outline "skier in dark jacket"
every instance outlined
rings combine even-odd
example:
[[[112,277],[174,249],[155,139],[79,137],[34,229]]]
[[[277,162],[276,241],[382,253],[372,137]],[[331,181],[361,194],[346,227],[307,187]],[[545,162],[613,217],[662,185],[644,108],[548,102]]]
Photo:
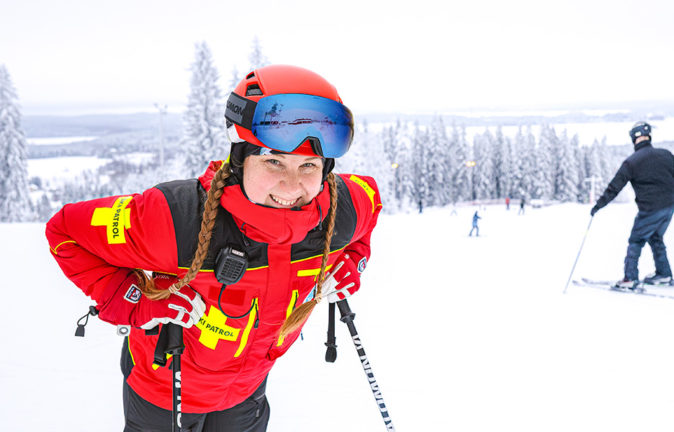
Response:
[[[654,148],[651,143],[651,126],[645,122],[637,122],[629,132],[634,146],[634,153],[625,160],[608,186],[591,211],[592,216],[616,197],[629,180],[635,192],[638,211],[628,242],[627,252],[624,263],[624,278],[615,285],[619,288],[634,289],[638,282],[638,261],[644,244],[648,242],[652,250],[656,270],[655,274],[644,278],[645,282],[651,284],[669,284],[672,280],[672,274],[667,255],[663,237],[670,223],[674,209],[674,156],[666,149]]]
[[[482,218],[478,215],[478,211],[475,211],[475,212],[472,218],[472,227],[469,236],[472,236],[473,231],[476,230],[476,236],[479,236],[479,233],[478,220]]]

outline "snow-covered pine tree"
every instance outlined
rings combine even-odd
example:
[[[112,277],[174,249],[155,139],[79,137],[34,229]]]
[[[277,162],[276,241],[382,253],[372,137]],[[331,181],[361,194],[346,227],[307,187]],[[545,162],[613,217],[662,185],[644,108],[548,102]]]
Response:
[[[228,84],[228,88],[226,90],[226,96],[228,97],[229,93],[231,93],[235,88],[241,79],[241,77],[239,72],[236,66],[233,66],[230,77],[230,80]]]
[[[205,42],[195,44],[195,59],[192,64],[191,91],[189,97],[187,110],[184,115],[184,131],[182,141],[186,156],[185,165],[189,176],[196,176],[202,173],[210,160],[224,159],[227,155],[228,149],[224,129],[224,111],[221,99],[221,92],[218,86],[218,73],[213,63],[210,50]]]
[[[452,167],[456,167],[454,171],[450,173],[450,180],[452,184],[451,193],[449,197],[449,203],[454,203],[459,201],[472,199],[472,168],[469,163],[473,161],[470,145],[467,144],[465,126],[458,127],[454,124],[450,141],[452,143],[451,147],[452,151],[449,156],[450,161],[452,161]]]
[[[576,188],[577,192],[575,202],[586,202],[587,195],[584,190],[585,177],[587,177],[587,173],[585,169],[585,153],[586,147],[581,147],[579,143],[579,138],[577,134],[574,134],[571,138],[571,147],[574,151],[576,171],[577,175],[576,182]]]
[[[489,199],[494,197],[495,191],[494,187],[495,181],[495,171],[493,159],[493,137],[487,128],[484,133],[480,135],[475,135],[474,139],[473,150],[475,165],[472,169],[473,199]]]
[[[398,164],[395,175],[396,190],[399,195],[398,204],[399,209],[403,210],[410,209],[410,207],[417,208],[418,202],[415,196],[416,190],[415,180],[416,170],[414,166],[413,147],[413,140],[414,132],[409,123],[405,122],[400,124],[396,129],[396,137],[395,139]]]
[[[604,136],[600,142],[598,148],[598,152],[601,169],[601,176],[605,187],[615,174],[615,173],[619,166],[620,162],[613,160],[613,156],[608,147],[607,142],[606,136]]]
[[[558,141],[558,153],[557,168],[555,172],[555,199],[564,202],[576,202],[578,194],[578,169],[575,151],[568,137],[566,129],[564,129]]]
[[[420,213],[422,212],[424,208],[430,205],[431,173],[428,168],[427,144],[429,140],[429,132],[421,127],[415,121],[414,128],[411,157],[412,163],[412,182],[413,186],[411,191],[410,198]]]
[[[529,149],[527,145],[527,141],[520,125],[512,143],[512,149],[515,156],[515,164],[516,174],[510,197],[517,198],[527,195],[532,188],[533,180],[532,174],[534,161],[533,148]]]
[[[8,72],[4,65],[0,65],[0,222],[17,222],[30,220],[34,217],[30,198],[28,182],[26,141],[21,125],[21,116],[18,101],[18,97]]]
[[[425,206],[441,206],[450,202],[450,198],[455,192],[456,185],[450,181],[452,168],[456,164],[462,162],[457,162],[453,156],[454,150],[454,143],[450,141],[447,135],[445,125],[442,117],[438,115],[432,119],[425,143],[423,143],[425,172],[422,175],[426,176],[428,185],[427,198]]]
[[[494,187],[494,198],[504,198],[508,196],[513,183],[514,165],[511,144],[508,138],[504,137],[501,126],[498,126],[493,137],[493,153],[495,182]]]
[[[263,54],[259,39],[257,36],[255,36],[252,43],[251,52],[249,55],[249,71],[265,66],[269,64],[267,57]]]
[[[538,164],[537,168],[541,173],[540,194],[540,198],[545,199],[553,199],[555,194],[555,176],[557,172],[557,165],[559,146],[559,140],[554,129],[547,125],[542,125],[537,155]]]
[[[361,123],[356,125],[356,129],[353,143],[348,153],[343,157],[336,160],[336,171],[341,172],[367,175],[376,179],[384,208],[387,209],[393,201],[393,180],[394,170],[388,156],[384,150],[383,141],[383,134],[379,134],[370,132],[366,120]]]
[[[525,198],[539,199],[543,197],[544,193],[548,186],[547,179],[547,174],[541,169],[542,163],[541,159],[542,157],[539,142],[538,144],[530,126],[528,127],[526,137],[526,148],[530,149],[532,157],[531,168],[533,171],[531,174],[531,188],[526,191],[527,194]]]

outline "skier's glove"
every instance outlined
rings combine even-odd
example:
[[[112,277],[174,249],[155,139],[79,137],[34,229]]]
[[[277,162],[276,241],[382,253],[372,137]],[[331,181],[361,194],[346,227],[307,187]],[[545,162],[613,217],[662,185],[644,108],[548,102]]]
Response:
[[[205,305],[200,295],[188,285],[184,286],[176,293],[163,300],[152,300],[143,295],[137,285],[138,281],[134,273],[120,273],[122,274],[114,279],[103,294],[101,301],[97,307],[100,319],[118,325],[129,325],[146,329],[152,329],[160,323],[164,324],[171,323],[188,328],[197,323],[205,311]],[[163,274],[156,274],[153,279],[157,289],[166,289],[179,280],[175,277]],[[124,274],[127,276],[119,283]]]
[[[599,208],[596,204],[591,210],[591,214],[592,218],[599,210]]]
[[[330,303],[334,303],[338,301],[343,300],[356,292],[360,287],[360,275],[365,268],[367,263],[367,259],[354,252],[348,251],[328,274],[323,285],[323,290],[324,295]]]

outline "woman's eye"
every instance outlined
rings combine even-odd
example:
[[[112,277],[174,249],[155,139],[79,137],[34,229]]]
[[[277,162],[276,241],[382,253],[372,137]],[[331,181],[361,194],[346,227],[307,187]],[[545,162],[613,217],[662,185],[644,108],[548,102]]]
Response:
[[[279,160],[275,159],[268,159],[264,162],[274,166],[280,166],[281,164],[281,162]]]

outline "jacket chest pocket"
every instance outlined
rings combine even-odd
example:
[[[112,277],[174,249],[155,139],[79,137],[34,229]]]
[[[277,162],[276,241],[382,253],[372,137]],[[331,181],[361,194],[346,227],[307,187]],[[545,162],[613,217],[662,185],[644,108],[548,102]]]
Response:
[[[292,284],[293,288],[286,310],[286,320],[290,315],[294,309],[313,298],[315,293],[315,277],[301,277],[294,280]],[[279,336],[271,346],[267,354],[267,358],[272,361],[285,354],[290,347],[297,339],[301,333],[301,328],[283,337]]]
[[[249,312],[243,316],[226,315],[217,306],[212,304],[208,307],[207,311],[196,325],[190,330],[191,344],[190,349],[194,350],[194,358],[196,363],[209,370],[238,369],[243,362],[244,354],[255,333],[257,317],[257,298],[252,298]]]

